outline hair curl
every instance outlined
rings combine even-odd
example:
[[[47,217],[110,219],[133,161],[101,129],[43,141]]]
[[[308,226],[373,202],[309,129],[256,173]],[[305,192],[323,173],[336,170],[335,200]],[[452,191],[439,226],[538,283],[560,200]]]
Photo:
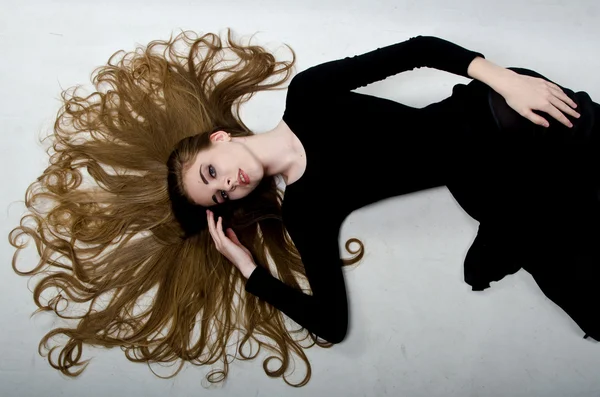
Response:
[[[244,277],[215,247],[205,227],[187,234],[172,212],[167,183],[167,162],[175,144],[221,127],[238,136],[251,134],[239,116],[239,106],[259,91],[276,89],[290,77],[295,60],[294,50],[290,61],[279,61],[261,46],[237,44],[228,28],[226,42],[212,32],[201,36],[186,30],[166,41],[153,41],[130,52],[118,51],[91,76],[95,91],[89,95],[80,95],[80,86],[65,90],[52,134],[48,168],[27,189],[25,201],[28,211],[8,238],[16,249],[11,266],[18,275],[40,277],[32,294],[39,311],[49,311],[66,320],[76,320],[74,325],[57,327],[41,338],[38,352],[47,357],[51,366],[69,376],[78,376],[90,362],[82,359],[83,345],[121,347],[129,361],[151,363],[179,362],[175,376],[186,361],[196,365],[212,365],[221,360],[222,366],[207,373],[207,380],[213,384],[225,380],[231,359],[254,359],[263,346],[275,354],[262,361],[267,376],[282,377],[289,386],[304,386],[311,377],[311,368],[303,349],[314,345],[331,346],[303,328],[294,327],[280,311],[244,291]],[[269,269],[273,275],[294,288],[307,290],[302,262],[280,219],[282,194],[273,178],[267,178],[256,192],[233,212],[232,225],[241,242],[251,251],[258,265]],[[27,246],[27,238],[34,241],[40,260],[32,270],[20,270],[17,265],[18,253]],[[306,375],[298,383],[290,383],[288,370],[295,354],[306,363]],[[356,263],[363,256],[362,242],[352,239],[345,246],[355,256],[344,264]],[[237,344],[235,355],[227,353],[232,338]],[[66,337],[65,343],[50,343],[55,337]],[[277,369],[268,368],[273,359],[280,360]],[[349,243],[357,242],[361,248],[352,252]],[[81,304],[85,309],[79,313],[73,309]],[[233,54],[233,60],[224,57]]]

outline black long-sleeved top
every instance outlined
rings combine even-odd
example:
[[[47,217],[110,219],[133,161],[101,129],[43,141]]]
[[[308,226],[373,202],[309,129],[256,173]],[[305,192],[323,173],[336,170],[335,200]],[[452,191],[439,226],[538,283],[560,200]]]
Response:
[[[304,174],[298,181],[286,187],[283,203],[283,221],[302,258],[313,295],[308,295],[288,287],[259,266],[246,282],[246,290],[270,303],[301,325],[326,340],[334,343],[342,340],[347,332],[348,316],[346,290],[342,272],[338,238],[340,227],[345,217],[355,209],[382,199],[444,184],[440,155],[445,149],[444,139],[437,138],[452,133],[443,127],[444,114],[450,108],[438,105],[428,109],[414,109],[392,101],[358,93],[352,90],[401,72],[420,67],[430,67],[467,77],[468,66],[474,58],[481,55],[439,38],[421,36],[361,55],[325,63],[306,70],[295,76],[289,86],[283,119],[301,141],[306,152],[307,166]]]
[[[500,96],[484,84],[475,80],[468,84],[456,84],[450,97],[418,110],[390,100],[357,93],[353,90],[401,72],[421,67],[430,67],[466,77],[469,64],[480,54],[439,38],[420,36],[360,55],[325,63],[308,69],[295,76],[289,87],[283,119],[300,140],[306,151],[307,167],[301,178],[286,188],[283,204],[283,221],[302,258],[312,294],[308,295],[287,286],[258,266],[247,281],[246,290],[270,303],[301,325],[329,342],[337,343],[344,339],[348,324],[348,307],[338,240],[340,227],[347,215],[356,209],[386,198],[444,185],[448,187],[463,209],[480,222],[480,237],[484,238],[483,251],[475,261],[465,261],[465,280],[477,291],[522,267],[532,274],[544,293],[567,312],[594,339],[600,339],[600,323],[591,304],[600,301],[600,293],[594,283],[600,278],[600,251],[596,248],[600,239],[600,183],[599,170],[600,135],[597,120],[600,116],[600,107],[585,93],[562,89],[579,105],[580,119],[569,118],[576,126],[570,130],[548,115],[549,129],[537,126],[510,109]],[[520,73],[545,78],[526,69],[512,69]]]

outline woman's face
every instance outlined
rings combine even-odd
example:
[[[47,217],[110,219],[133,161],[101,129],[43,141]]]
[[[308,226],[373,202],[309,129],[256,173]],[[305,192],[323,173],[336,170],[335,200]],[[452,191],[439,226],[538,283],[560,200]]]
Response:
[[[232,140],[228,134],[222,131],[212,133],[210,147],[198,153],[192,164],[185,172],[183,179],[184,187],[187,193],[195,203],[207,207],[230,200],[242,199],[257,187],[264,175],[264,170],[262,165],[256,157],[249,151],[245,145],[236,140]]]

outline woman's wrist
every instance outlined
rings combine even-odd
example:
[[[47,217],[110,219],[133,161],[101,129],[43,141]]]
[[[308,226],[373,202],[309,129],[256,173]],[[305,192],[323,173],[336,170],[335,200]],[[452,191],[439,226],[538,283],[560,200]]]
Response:
[[[240,270],[245,278],[248,279],[256,268],[257,266],[255,263],[251,262],[250,262],[242,267]]]
[[[501,94],[504,90],[511,78],[514,76],[515,72],[506,68],[497,65],[484,58],[476,57],[469,66],[467,73],[472,78],[480,81],[487,85],[495,91]]]

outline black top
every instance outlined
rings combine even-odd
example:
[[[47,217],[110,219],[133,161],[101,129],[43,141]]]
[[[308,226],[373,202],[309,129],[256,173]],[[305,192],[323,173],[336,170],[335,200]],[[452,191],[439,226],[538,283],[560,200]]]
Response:
[[[245,289],[271,304],[302,326],[329,342],[338,343],[346,336],[348,323],[348,307],[338,241],[341,224],[349,213],[368,204],[390,197],[444,185],[454,169],[447,165],[463,146],[470,130],[460,127],[465,114],[456,88],[453,96],[421,109],[412,108],[393,101],[357,93],[353,90],[401,72],[421,67],[430,67],[466,77],[468,66],[479,54],[439,38],[418,36],[407,41],[381,48],[365,54],[325,63],[308,69],[296,75],[290,84],[283,119],[300,140],[306,151],[307,166],[302,178],[286,187],[282,210],[284,223],[301,256],[312,292],[310,296],[284,284],[263,268],[257,267],[247,281]]]

